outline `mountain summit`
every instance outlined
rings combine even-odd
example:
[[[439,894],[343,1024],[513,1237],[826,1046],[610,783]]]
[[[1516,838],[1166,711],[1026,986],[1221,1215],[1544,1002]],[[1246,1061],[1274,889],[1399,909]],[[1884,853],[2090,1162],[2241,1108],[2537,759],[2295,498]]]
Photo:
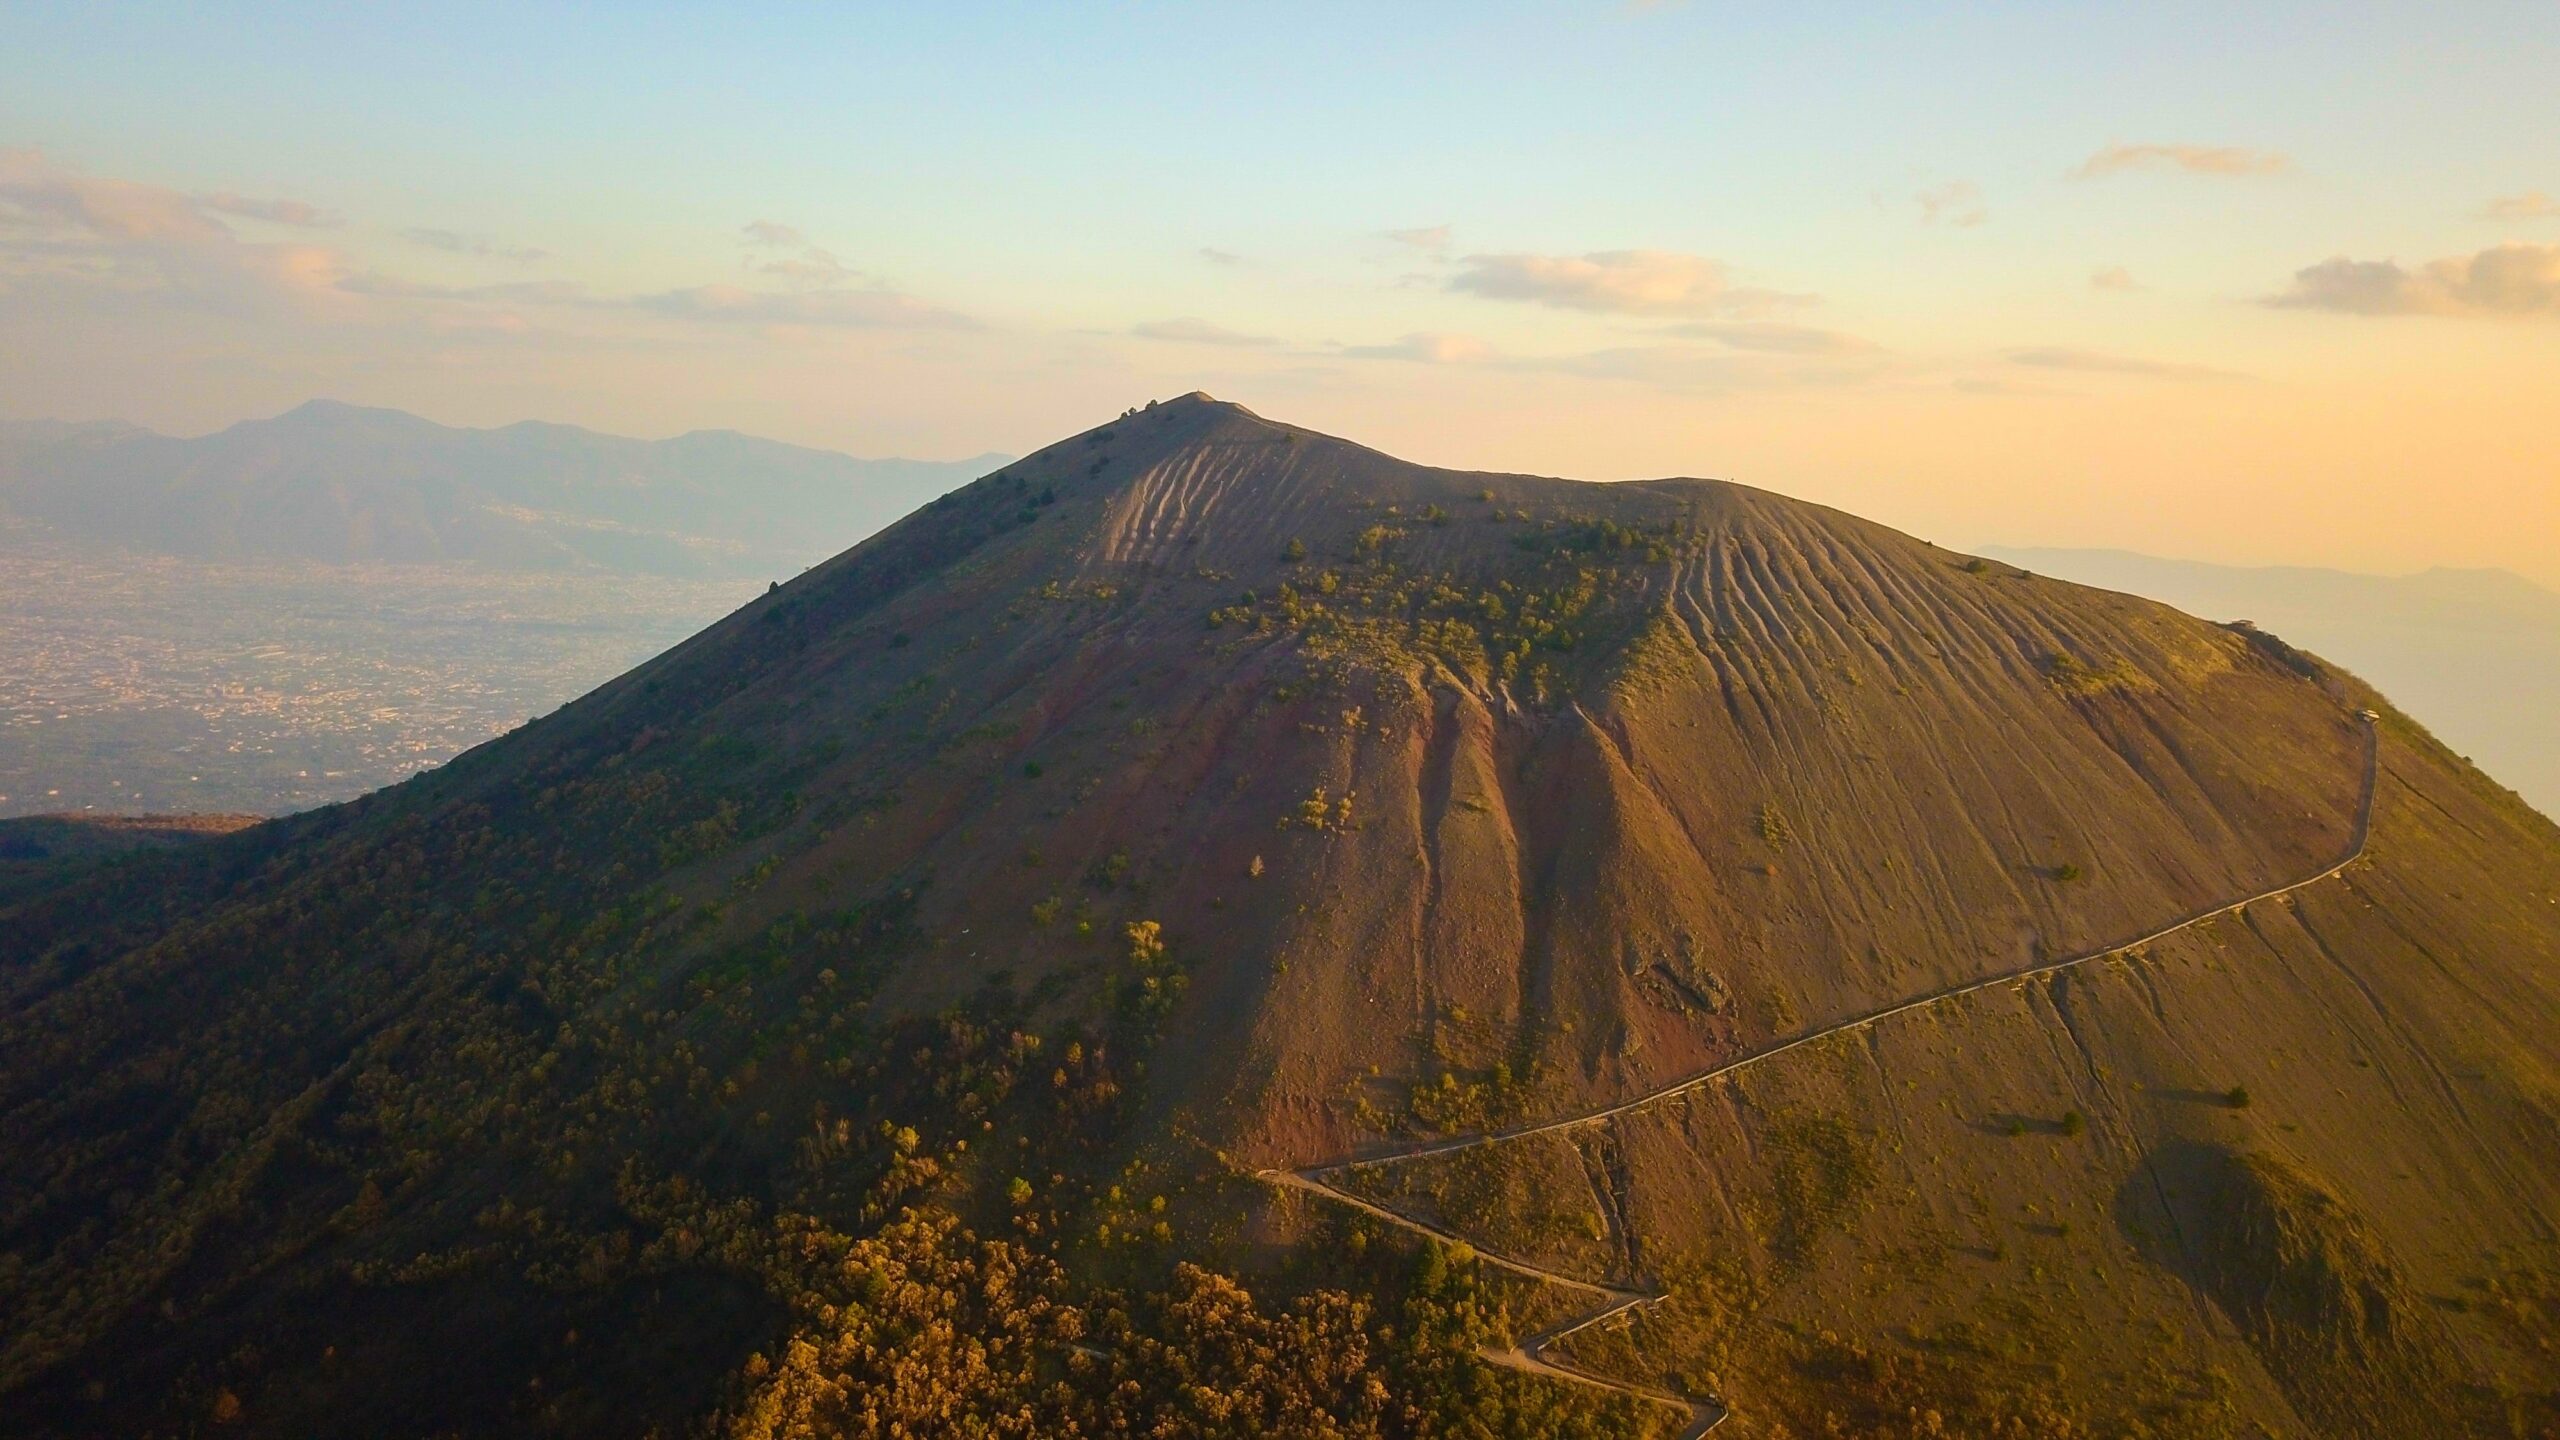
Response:
[[[25,1433],[731,1434],[1566,1435],[1621,1433],[2144,1435],[2511,1433],[2560,1415],[2560,834],[2346,675],[2273,637],[1951,552],[1834,511],[1712,479],[1599,484],[1420,467],[1196,394],[1134,411],[961,487],[560,712],[366,800],[72,876],[0,913],[0,1397]]]

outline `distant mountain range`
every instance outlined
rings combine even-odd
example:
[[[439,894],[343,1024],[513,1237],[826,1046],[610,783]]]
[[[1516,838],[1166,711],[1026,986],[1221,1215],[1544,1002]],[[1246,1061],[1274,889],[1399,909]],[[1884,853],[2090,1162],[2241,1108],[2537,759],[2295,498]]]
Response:
[[[2337,659],[2392,695],[2447,742],[2550,815],[2560,815],[2560,627],[2560,595],[2505,570],[2440,568],[2398,578],[2305,567],[2234,567],[2103,549],[1992,547],[1979,552],[2036,572],[2153,598],[2209,619],[2246,619],[2292,643]]]
[[[860,458],[714,430],[651,442],[536,421],[483,430],[448,427],[406,413],[316,400],[273,419],[244,422],[207,437],[177,438],[118,423],[0,422],[0,515],[59,539],[193,559],[460,564],[511,570],[598,570],[620,574],[786,576],[853,543],[922,502],[1007,462],[998,454],[951,462]]]

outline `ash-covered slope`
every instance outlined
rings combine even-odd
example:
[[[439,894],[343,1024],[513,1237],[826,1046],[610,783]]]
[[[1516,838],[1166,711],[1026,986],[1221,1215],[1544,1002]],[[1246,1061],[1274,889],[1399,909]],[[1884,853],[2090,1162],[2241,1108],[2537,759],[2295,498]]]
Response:
[[[1456,1433],[1489,1403],[1520,1433],[1566,1433],[1613,1405],[1622,1424],[1671,1424],[1639,1403],[1476,1368],[1465,1352],[1565,1302],[1401,1264],[1412,1235],[1258,1186],[1254,1173],[1584,1110],[1909,997],[2104,945],[2324,869],[2354,841],[2371,696],[2282,642],[1945,552],[1842,514],[1711,480],[1604,485],[1424,469],[1195,395],[1138,411],[964,487],[561,713],[369,800],[62,887],[0,915],[1,1391],[65,1434],[228,1410],[278,1434],[398,1411],[410,1430],[733,1426],[926,1385],[842,1333],[886,1302],[808,1258],[920,1240],[884,1223],[906,1206],[960,1214],[1080,1285],[1175,1286],[1100,1345],[1052,1330],[1012,1337],[1019,1382],[932,1374],[940,1415],[1039,1403],[1047,1433],[1112,1431],[1072,1397],[1154,1384],[1205,1352],[1176,1259],[1380,1296],[1372,1341],[1313,1405],[1346,1433]],[[2206,982],[2136,963],[1775,1063],[1725,1096],[1378,1182],[1500,1252],[1675,1294],[1594,1362],[1785,1425],[1937,1408],[1974,1426],[2115,1423],[2174,1390],[2182,1425],[2341,1426],[2289,1379],[2307,1353],[2338,1357],[2337,1393],[2438,1397],[2474,1417],[2551,1388],[2552,1101],[2560,849],[2549,826],[2390,719],[2370,865],[2281,905],[2319,933],[2174,942]],[[1993,1314],[2029,1257],[2010,1204],[2097,1212],[2060,1225],[2124,1284],[2047,1286]],[[1958,1279],[1870,1313],[1854,1299],[1879,1247]],[[2109,1371],[2008,1344],[2011,1330],[2083,1357],[2145,1323],[2193,1338]],[[422,1387],[461,1304],[490,1317],[474,1380]],[[2309,1256],[2384,1329],[2390,1346],[2289,1290]],[[2185,1173],[2217,1214],[2256,1216],[2228,1235],[2190,1222]],[[1200,1382],[1252,1394],[1287,1366]],[[2382,1184],[2379,1153],[2431,1182]]]

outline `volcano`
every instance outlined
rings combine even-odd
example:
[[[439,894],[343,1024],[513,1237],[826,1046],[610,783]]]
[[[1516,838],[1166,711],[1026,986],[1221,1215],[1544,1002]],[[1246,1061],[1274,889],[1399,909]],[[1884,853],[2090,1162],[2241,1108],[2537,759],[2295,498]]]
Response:
[[[2318,1435],[2551,1434],[2560,1404],[2560,832],[2350,675],[2269,635],[1953,552],[1832,510],[1714,479],[1593,483],[1417,466],[1196,394],[1139,409],[960,487],[597,692],[404,785],[211,841],[60,870],[0,912],[0,1429],[32,1435]]]

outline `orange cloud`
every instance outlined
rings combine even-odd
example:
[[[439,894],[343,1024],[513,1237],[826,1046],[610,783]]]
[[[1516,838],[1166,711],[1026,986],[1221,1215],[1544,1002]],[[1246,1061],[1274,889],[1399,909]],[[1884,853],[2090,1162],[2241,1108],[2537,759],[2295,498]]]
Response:
[[[1353,358],[1402,360],[1428,364],[1466,364],[1486,362],[1494,358],[1495,350],[1489,342],[1474,336],[1437,332],[1408,333],[1389,344],[1346,347],[1342,353]]]
[[[2063,346],[2042,346],[2013,349],[2005,357],[2013,364],[2035,369],[2187,380],[2235,378],[2233,372],[2200,365],[2144,359]]]
[[[214,192],[195,196],[195,202],[206,209],[229,215],[299,228],[329,228],[340,224],[340,218],[306,202],[282,198],[251,198],[228,192]]]
[[[448,229],[429,227],[415,227],[401,231],[402,237],[416,244],[449,253],[527,263],[548,259],[550,253],[541,249],[503,244],[485,235],[468,234]]]
[[[2530,190],[2517,195],[2493,199],[2482,211],[2483,218],[2502,221],[2560,218],[2560,201],[2539,190]]]
[[[890,290],[818,290],[781,293],[755,291],[717,283],[634,297],[626,303],[634,308],[674,318],[703,321],[861,328],[975,328],[976,322],[965,316]]]
[[[1764,353],[1799,355],[1849,355],[1875,352],[1880,348],[1872,342],[1843,332],[1812,327],[1764,322],[1703,322],[1673,327],[1666,333],[1692,338],[1710,339],[1735,349]]]
[[[1453,229],[1449,224],[1391,230],[1383,232],[1383,238],[1436,256],[1445,254],[1453,242]]]
[[[0,213],[22,225],[71,230],[105,242],[213,242],[229,238],[229,231],[191,198],[163,188],[71,172],[52,165],[36,149],[0,149]]]
[[[1955,228],[1974,228],[1988,221],[1988,211],[1980,188],[1971,181],[1955,180],[1921,191],[1913,197],[1922,210],[1922,222],[1926,224],[1944,223]]]
[[[1278,343],[1273,337],[1240,333],[1194,317],[1145,322],[1130,327],[1130,334],[1143,338],[1182,343],[1242,347],[1262,347]]]
[[[2289,158],[2279,153],[2240,148],[2176,144],[2147,143],[2143,144],[2111,144],[2096,152],[2071,172],[2072,178],[2091,179],[2140,170],[2171,170],[2211,176],[2237,177],[2276,174],[2291,168]]]
[[[1449,290],[1485,297],[1602,313],[1645,314],[1733,313],[1810,302],[1814,297],[1730,287],[1723,263],[1693,254],[1650,250],[1624,250],[1565,256],[1518,253],[1476,254],[1462,258],[1460,271],[1446,282]]]

